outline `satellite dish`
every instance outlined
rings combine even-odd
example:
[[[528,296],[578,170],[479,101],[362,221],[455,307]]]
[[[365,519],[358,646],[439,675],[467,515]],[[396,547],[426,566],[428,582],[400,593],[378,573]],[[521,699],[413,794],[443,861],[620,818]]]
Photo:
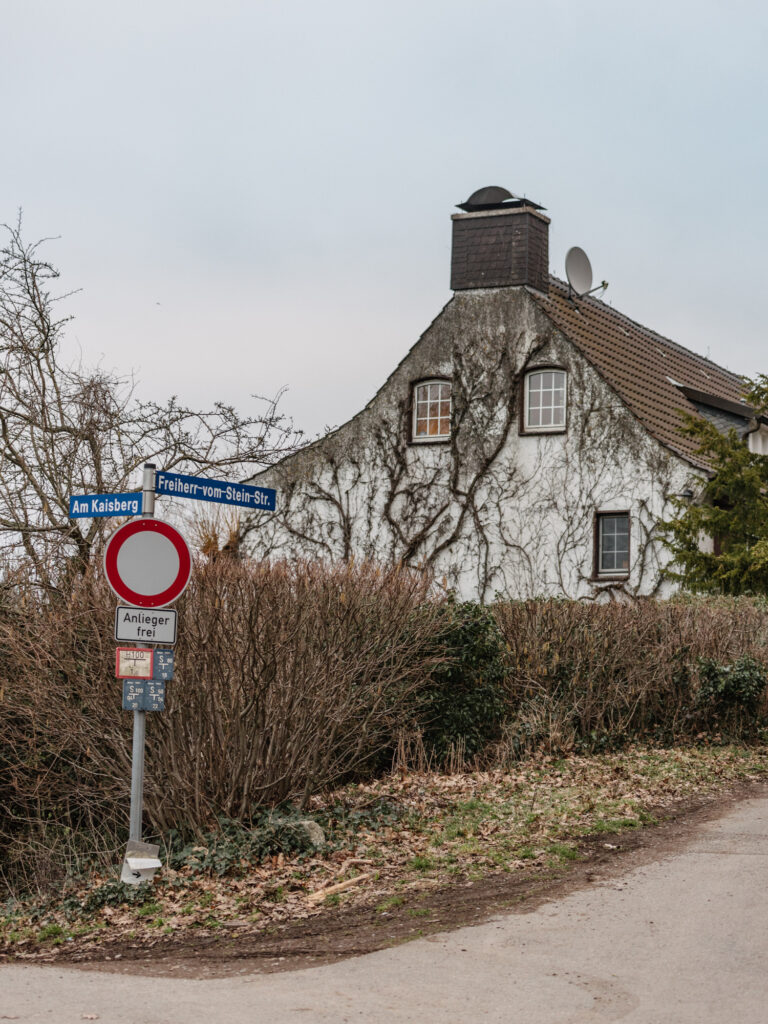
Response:
[[[592,270],[590,262],[584,250],[579,247],[572,247],[567,253],[565,261],[565,267],[567,279],[571,288],[577,295],[581,296],[589,292],[592,286]]]

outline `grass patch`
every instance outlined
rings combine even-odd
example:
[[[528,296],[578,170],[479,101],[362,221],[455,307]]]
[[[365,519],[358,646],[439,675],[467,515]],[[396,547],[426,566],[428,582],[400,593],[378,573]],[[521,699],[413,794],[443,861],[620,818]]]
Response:
[[[390,910],[395,907],[403,905],[405,901],[405,898],[401,896],[392,896],[379,903],[376,908],[378,912],[382,913]]]
[[[435,862],[430,857],[423,855],[416,855],[409,861],[409,867],[420,872],[424,872],[432,870],[435,866]]]
[[[160,912],[161,908],[156,902],[151,902],[137,908],[136,912],[136,916],[144,918],[147,917],[152,917],[156,915]]]
[[[556,843],[549,847],[548,854],[555,859],[561,861],[573,861],[581,859],[581,855],[577,849],[571,845],[559,843]]]

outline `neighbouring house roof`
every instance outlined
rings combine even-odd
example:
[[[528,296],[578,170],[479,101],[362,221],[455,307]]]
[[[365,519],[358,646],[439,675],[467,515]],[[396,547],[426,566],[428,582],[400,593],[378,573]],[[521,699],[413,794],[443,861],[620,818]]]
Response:
[[[639,324],[592,296],[571,297],[566,283],[550,275],[549,294],[530,293],[556,327],[577,347],[652,435],[663,444],[699,468],[708,468],[706,460],[696,452],[696,442],[682,433],[681,411],[708,415],[704,409],[721,410],[739,417],[745,429],[754,412],[743,400],[743,378]]]

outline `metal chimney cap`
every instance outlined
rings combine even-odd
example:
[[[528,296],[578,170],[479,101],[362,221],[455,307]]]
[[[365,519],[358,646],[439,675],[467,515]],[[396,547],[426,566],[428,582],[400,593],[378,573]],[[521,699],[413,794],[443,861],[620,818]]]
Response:
[[[456,204],[458,208],[468,212],[491,209],[529,207],[538,210],[545,209],[543,206],[525,198],[514,195],[508,190],[499,186],[487,186],[475,191],[464,203]]]

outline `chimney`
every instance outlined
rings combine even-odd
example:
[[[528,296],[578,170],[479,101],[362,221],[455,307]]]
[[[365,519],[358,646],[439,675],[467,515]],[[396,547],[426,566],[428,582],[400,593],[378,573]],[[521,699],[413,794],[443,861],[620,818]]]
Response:
[[[548,228],[550,221],[541,211],[543,207],[529,200],[517,197],[504,188],[490,185],[477,191],[457,207],[465,212],[452,215],[453,227],[451,276],[451,289],[460,290],[527,285],[543,293],[548,292]]]

